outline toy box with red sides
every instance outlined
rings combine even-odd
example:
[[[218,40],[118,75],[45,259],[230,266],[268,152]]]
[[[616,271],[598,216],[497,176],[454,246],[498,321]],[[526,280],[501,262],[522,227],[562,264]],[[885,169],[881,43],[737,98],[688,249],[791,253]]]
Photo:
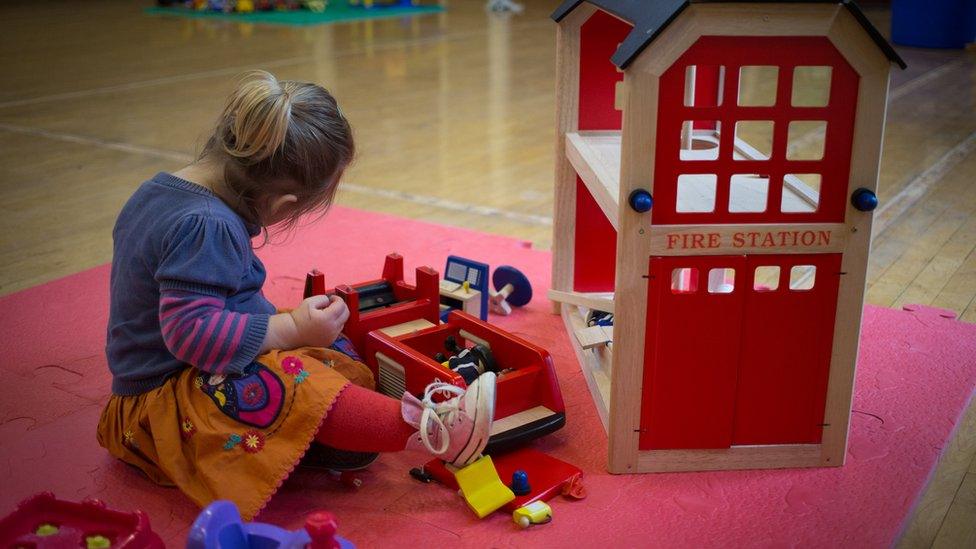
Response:
[[[413,328],[436,325],[440,320],[440,294],[438,273],[427,267],[416,268],[416,285],[410,285],[404,282],[403,258],[398,254],[391,254],[386,257],[382,278],[354,285],[340,285],[330,291],[325,290],[324,276],[316,270],[307,275],[304,298],[313,295],[336,295],[346,301],[350,314],[343,331],[358,352],[362,353],[366,335],[372,331],[410,323]]]
[[[459,349],[470,348],[479,344],[489,348],[497,367],[497,384],[495,418],[485,453],[501,452],[559,429],[565,424],[565,409],[550,355],[546,350],[460,311],[451,311],[446,323],[396,335],[388,331],[378,330],[367,334],[364,358],[377,380],[377,390],[394,398],[400,398],[405,390],[419,396],[432,381],[443,381],[462,387],[467,387],[462,376],[447,368],[433,357],[445,351],[445,342],[452,338]]]
[[[164,549],[164,545],[160,537],[151,530],[147,515],[141,511],[126,513],[107,509],[104,503],[97,500],[87,500],[81,503],[58,500],[53,494],[45,492],[34,496],[21,503],[15,511],[0,521],[0,547],[5,549],[10,547],[36,549],[49,548],[54,549],[95,547]]]
[[[419,396],[432,381],[443,381],[466,388],[465,379],[433,358],[440,353],[445,353],[447,338],[452,335],[458,348],[469,348],[478,343],[489,348],[498,373],[495,419],[486,452],[501,451],[557,430],[565,424],[565,410],[550,355],[543,349],[460,311],[452,311],[445,324],[440,324],[440,290],[438,273],[428,267],[416,268],[416,285],[405,283],[402,255],[390,254],[385,259],[382,279],[351,285],[339,285],[333,290],[326,290],[324,275],[317,271],[310,272],[306,280],[305,295],[337,295],[347,303],[350,314],[343,331],[374,374],[380,392],[399,400],[405,390]]]

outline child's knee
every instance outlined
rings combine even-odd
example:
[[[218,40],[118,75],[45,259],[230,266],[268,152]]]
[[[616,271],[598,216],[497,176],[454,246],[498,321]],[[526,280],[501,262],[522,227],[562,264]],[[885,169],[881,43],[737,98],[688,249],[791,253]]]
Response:
[[[370,390],[375,390],[375,381],[372,373],[367,366],[359,362],[347,358],[341,361],[337,360],[333,363],[333,369],[348,379],[351,383]]]

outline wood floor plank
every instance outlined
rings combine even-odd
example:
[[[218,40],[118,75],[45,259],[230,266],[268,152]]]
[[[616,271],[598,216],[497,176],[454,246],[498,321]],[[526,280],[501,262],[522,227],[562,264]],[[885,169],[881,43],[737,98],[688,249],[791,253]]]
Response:
[[[869,277],[868,302],[885,306],[900,306],[905,301],[898,301],[903,294],[938,255],[940,251],[945,251],[949,258],[961,262],[972,248],[971,242],[976,236],[975,226],[970,223],[976,208],[976,186],[971,185],[971,174],[976,168],[976,153],[970,155],[946,175],[944,179],[898,226],[879,236],[877,250],[892,249],[892,261],[886,266],[879,260],[887,257],[881,253],[872,258],[873,276]],[[933,297],[942,288],[925,288]],[[954,237],[960,242],[945,249],[946,244]],[[958,251],[957,247],[966,247],[968,242],[970,246],[963,252]],[[931,269],[940,267],[938,261]]]
[[[894,301],[893,306],[897,308],[910,303],[928,305],[932,304],[964,264],[976,247],[976,207],[963,214],[962,223],[958,227],[935,252],[915,277]],[[946,293],[940,305],[960,313],[968,306],[970,299],[951,301]],[[919,242],[921,246],[938,246],[937,241]],[[948,224],[950,230],[953,223]],[[976,194],[975,188],[972,194]]]
[[[955,498],[964,479],[968,476],[972,476],[968,471],[970,465],[976,458],[976,400],[970,402],[959,424],[956,436],[950,441],[938,463],[936,471],[925,492],[915,506],[910,520],[906,522],[906,529],[897,544],[899,549],[930,548],[946,522],[956,522],[957,516],[948,517],[950,511],[956,508]]]
[[[933,549],[948,549],[971,548],[976,547],[976,474],[968,473],[958,489],[952,508],[948,512],[946,518],[933,545]]]
[[[936,296],[931,301],[931,306],[952,309],[961,315],[967,309],[976,297],[976,249],[972,249],[963,259]]]
[[[976,323],[976,299],[970,303],[970,304],[960,316],[959,319],[965,322]]]

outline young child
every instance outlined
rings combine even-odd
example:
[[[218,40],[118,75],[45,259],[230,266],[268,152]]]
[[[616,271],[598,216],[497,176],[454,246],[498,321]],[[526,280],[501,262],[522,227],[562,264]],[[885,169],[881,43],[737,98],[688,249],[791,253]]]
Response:
[[[473,462],[485,448],[494,412],[495,374],[485,372],[465,390],[439,382],[428,386],[422,399],[405,393],[399,401],[374,392],[371,372],[362,364],[331,348],[349,315],[345,303],[336,297],[313,296],[288,313],[278,313],[262,294],[266,270],[251,248],[251,239],[269,226],[291,226],[304,214],[325,210],[333,200],[339,181],[355,152],[351,129],[330,93],[315,84],[279,80],[260,70],[246,75],[229,99],[198,161],[172,174],[161,173],[141,185],[121,211],[115,226],[107,352],[113,392],[98,425],[98,442],[114,456],[141,469],[156,483],[178,487],[199,506],[217,499],[232,500],[246,520],[258,513],[311,447],[321,445],[354,452],[377,452],[422,449],[460,467]]]

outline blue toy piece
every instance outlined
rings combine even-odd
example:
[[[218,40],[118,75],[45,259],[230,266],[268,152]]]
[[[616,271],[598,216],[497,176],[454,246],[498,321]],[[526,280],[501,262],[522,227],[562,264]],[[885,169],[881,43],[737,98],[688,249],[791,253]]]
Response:
[[[879,203],[876,193],[870,190],[865,188],[860,188],[855,190],[851,197],[851,203],[857,210],[866,212],[875,210]]]
[[[512,478],[511,489],[516,496],[523,496],[531,493],[531,488],[529,482],[527,473],[523,470],[517,470],[513,473]]]
[[[506,265],[497,267],[492,276],[492,281],[496,291],[501,293],[507,286],[512,285],[511,291],[507,296],[505,300],[511,305],[518,307],[524,306],[530,302],[532,298],[532,289],[531,284],[527,277],[520,271],[514,267]]]
[[[186,544],[187,549],[279,549],[328,548],[355,549],[354,545],[345,539],[335,536],[335,521],[327,513],[314,513],[306,523],[306,528],[312,527],[314,538],[304,529],[292,531],[268,524],[255,522],[244,523],[235,505],[231,501],[219,500],[212,503],[202,511],[192,525]]]
[[[586,326],[614,326],[614,318],[613,313],[602,311],[592,310],[587,314],[586,321]]]
[[[652,209],[653,205],[653,199],[651,194],[645,189],[636,189],[631,192],[628,198],[628,202],[632,209],[639,213],[644,213]]]
[[[486,321],[488,316],[488,300],[489,296],[488,279],[489,268],[487,264],[457,256],[451,255],[447,258],[444,271],[443,280],[463,285],[466,281],[472,290],[480,291],[480,310],[478,316],[481,320]],[[449,312],[454,309],[463,309],[449,299],[445,300],[442,296],[442,303],[449,306],[441,312],[441,321],[446,322]]]

